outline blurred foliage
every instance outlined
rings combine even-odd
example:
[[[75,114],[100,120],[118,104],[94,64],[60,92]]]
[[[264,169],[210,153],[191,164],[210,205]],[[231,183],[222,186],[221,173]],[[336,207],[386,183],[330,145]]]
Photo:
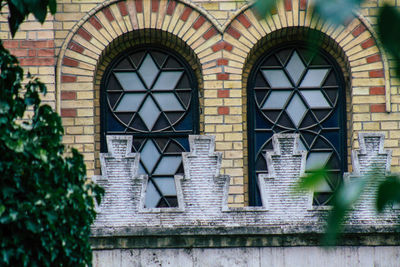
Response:
[[[326,233],[323,242],[326,246],[335,244],[346,216],[353,206],[359,199],[361,195],[370,184],[373,179],[377,179],[377,175],[383,175],[372,172],[372,173],[349,183],[342,183],[334,193],[332,203],[332,209],[328,216]],[[394,60],[397,77],[400,76],[400,11],[395,7],[386,4],[379,9],[377,24],[375,29],[378,35],[378,40]],[[364,0],[314,0],[312,3],[315,11],[324,19],[334,24],[345,24],[354,17],[353,12],[358,10]],[[391,175],[385,178],[377,189],[376,196],[376,207],[377,211],[382,212],[387,205],[400,204],[400,177]],[[312,190],[318,186],[323,180],[325,176],[326,170],[320,169],[309,173],[299,181],[298,190]],[[277,2],[282,0],[256,0],[255,7],[260,16],[270,16],[276,8]],[[313,51],[318,43],[318,35],[308,36],[309,50]]]
[[[23,71],[19,66],[17,59],[8,52],[0,43],[0,228],[0,266],[90,266],[92,255],[89,242],[90,226],[95,217],[94,198],[99,202],[104,190],[86,179],[86,170],[82,155],[73,149],[69,156],[64,156],[64,147],[61,143],[62,139],[63,129],[59,115],[49,105],[41,105],[39,93],[46,93],[46,87],[38,79],[28,76],[29,81],[22,87]],[[28,119],[26,115],[27,110],[33,113],[32,117]]]
[[[45,21],[48,9],[52,15],[56,13],[57,5],[56,0],[0,0],[1,7],[8,6],[8,19],[10,31],[13,37],[18,29],[20,25],[26,18],[31,12],[38,21],[42,23]]]

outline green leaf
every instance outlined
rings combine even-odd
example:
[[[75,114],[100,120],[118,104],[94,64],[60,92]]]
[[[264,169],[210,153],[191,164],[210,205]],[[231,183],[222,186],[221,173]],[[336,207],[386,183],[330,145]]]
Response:
[[[270,15],[272,11],[276,6],[278,0],[259,0],[255,2],[255,6],[254,4],[256,10],[259,15],[264,17]]]
[[[321,17],[335,24],[344,24],[353,17],[353,10],[357,9],[362,1],[363,0],[328,0],[330,1],[322,0],[314,0],[315,10],[319,13]]]
[[[57,9],[57,5],[56,0],[49,0],[49,7],[51,14],[55,15],[54,14],[56,13]]]
[[[301,177],[297,185],[297,188],[301,190],[302,189],[311,189],[311,190],[315,188],[322,183],[325,179],[327,173],[326,169],[322,168],[322,169],[313,170],[313,171],[306,174],[306,176]]]
[[[396,65],[396,74],[400,77],[400,12],[394,7],[388,5],[384,5],[384,6],[380,8],[378,18],[378,33],[380,41],[387,50],[393,57]]]
[[[0,205],[0,216],[3,214],[6,209],[7,208],[3,205]]]
[[[385,181],[384,181],[379,185],[376,200],[376,205],[378,212],[382,212],[387,205],[395,203],[400,203],[400,178],[397,176],[388,176]]]

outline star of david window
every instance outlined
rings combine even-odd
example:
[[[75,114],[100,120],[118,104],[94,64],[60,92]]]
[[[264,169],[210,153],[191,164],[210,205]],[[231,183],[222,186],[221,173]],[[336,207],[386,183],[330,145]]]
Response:
[[[161,207],[176,207],[177,203],[174,175],[183,173],[182,158],[182,152],[189,151],[188,134],[198,134],[198,109],[197,86],[194,74],[187,62],[179,55],[167,49],[155,47],[129,50],[116,57],[108,67],[102,80],[101,121],[102,132],[101,141],[103,151],[105,147],[105,136],[111,134],[127,134],[133,136],[133,143],[132,152],[140,152],[139,174],[147,174],[149,178],[146,194],[145,204],[146,208]]]
[[[311,52],[305,47],[297,45],[290,45],[273,50],[266,54],[260,59],[251,72],[248,90],[248,105],[249,175],[249,197],[251,205],[261,205],[260,197],[256,178],[259,174],[268,172],[265,156],[266,150],[272,150],[272,137],[274,133],[298,133],[300,137],[299,149],[307,151],[306,173],[324,167],[327,171],[324,183],[315,190],[313,201],[313,205],[329,205],[333,192],[341,182],[343,173],[346,167],[345,142],[345,99],[342,74],[335,61],[326,53],[322,50]]]

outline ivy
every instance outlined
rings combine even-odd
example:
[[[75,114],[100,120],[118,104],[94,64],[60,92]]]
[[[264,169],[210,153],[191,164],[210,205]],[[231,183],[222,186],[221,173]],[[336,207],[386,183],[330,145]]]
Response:
[[[46,94],[46,87],[39,80],[28,76],[29,81],[23,86],[22,81],[24,74],[15,57],[11,55],[0,43],[0,237],[0,266],[91,266],[92,254],[89,240],[90,226],[95,218],[94,199],[99,203],[104,190],[86,179],[86,170],[82,155],[74,149],[65,157],[65,148],[62,142],[63,129],[59,115],[49,105],[41,105],[40,93]],[[27,110],[34,112],[31,118],[24,117]]]

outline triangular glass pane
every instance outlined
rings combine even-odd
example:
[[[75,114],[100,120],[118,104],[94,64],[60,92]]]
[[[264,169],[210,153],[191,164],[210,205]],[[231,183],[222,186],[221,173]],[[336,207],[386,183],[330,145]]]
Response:
[[[185,108],[186,109],[188,108],[190,103],[191,97],[191,92],[189,91],[185,92],[176,92],[176,95],[179,97]]]
[[[263,112],[267,118],[269,118],[271,121],[275,123],[279,115],[280,115],[281,111],[272,111],[268,110],[270,111]]]
[[[263,90],[264,89],[260,90],[255,90],[255,96],[257,104],[260,105],[263,101],[266,95],[267,91],[268,90]]]
[[[146,131],[147,129],[147,128],[140,116],[136,115],[138,116],[135,116],[131,123],[130,127],[131,127],[137,130],[142,131]]]
[[[123,95],[122,98],[117,107],[115,110],[117,112],[135,112],[137,111],[145,96],[145,94],[143,93],[127,93]]]
[[[303,103],[300,97],[296,94],[295,94],[291,100],[289,104],[286,109],[287,112],[294,124],[294,125],[299,126],[305,113],[307,110],[306,106]]]
[[[278,61],[274,55],[271,56],[265,60],[262,64],[262,66],[275,67],[281,67],[281,63]]]
[[[145,102],[141,108],[139,112],[140,115],[142,119],[146,125],[149,130],[151,130],[158,117],[160,113],[159,109],[158,108],[150,96],[146,98]]]
[[[254,121],[255,123],[255,129],[269,129],[273,126],[269,120],[268,120],[257,110],[255,113]],[[274,119],[276,120],[276,116]],[[268,112],[267,112],[268,114],[270,113]],[[279,112],[278,113],[279,115]]]
[[[116,114],[119,119],[126,125],[129,125],[129,123],[131,120],[134,114],[135,113],[119,113],[121,114]]]
[[[289,61],[286,67],[286,69],[291,77],[295,85],[296,84],[297,85],[302,74],[305,69],[305,67],[299,56],[295,50]]]
[[[262,77],[261,73],[258,73],[256,76],[255,83],[255,87],[267,87],[268,85],[267,86],[265,79]]]
[[[143,56],[144,56],[144,52],[139,52],[141,53],[135,53],[131,55],[130,56],[131,59],[134,64],[134,67],[137,68],[142,60]]]
[[[182,113],[183,120],[182,118],[176,122],[174,123],[178,123],[174,126],[176,131],[186,131],[190,130],[190,132],[193,128],[193,117],[191,112],[186,114]]]
[[[130,64],[129,60],[125,58],[126,59],[124,59],[114,68],[117,69],[132,69],[132,65]]]
[[[315,51],[311,51],[311,49],[300,49],[298,50],[299,54],[304,61],[307,66],[310,62],[310,61],[315,54]]]
[[[146,191],[145,203],[145,207],[148,208],[152,208],[156,207],[160,199],[160,194],[158,193],[151,180],[149,180]]]
[[[178,205],[177,197],[175,196],[167,196],[162,198],[161,197],[159,204],[158,202],[157,207],[177,207]]]
[[[294,128],[294,124],[293,124],[291,119],[289,117],[284,111],[279,118],[277,122],[278,125],[286,128]]]
[[[149,88],[150,88],[158,74],[159,70],[159,69],[151,57],[150,54],[147,54],[144,60],[138,70],[139,75],[140,74],[144,81],[148,89]]]
[[[331,71],[324,83],[324,86],[336,86],[337,84],[336,78],[334,73],[335,72]]]
[[[317,135],[307,132],[302,132],[301,134],[306,143],[308,147],[311,147],[314,140],[316,136]]]
[[[176,89],[187,89],[191,88],[189,80],[187,74],[184,74],[177,85],[176,84]]]
[[[163,111],[184,111],[184,109],[176,97],[174,93],[170,92],[172,93],[154,93],[153,96]]]
[[[183,67],[173,58],[171,57],[170,56],[167,62],[167,63],[164,68],[179,68]]]
[[[138,152],[141,148],[141,147],[146,139],[144,138],[140,138],[137,137],[133,138],[133,144],[134,152]]]
[[[159,52],[155,52],[155,51],[151,53],[155,61],[159,67],[160,69],[164,63],[166,58],[167,58],[167,55],[163,53]]]
[[[150,140],[148,140],[140,153],[141,160],[148,171],[151,173],[157,162],[160,156],[160,154],[153,142]]]
[[[291,52],[291,49],[286,49],[284,50],[283,50],[277,53],[278,58],[279,58],[283,65],[285,64]]]
[[[325,166],[329,159],[332,153],[330,152],[310,152],[307,158],[306,165],[306,170],[312,170],[319,169],[325,167]]]
[[[167,119],[164,114],[161,114],[154,126],[153,129],[153,131],[156,131],[164,129],[170,126],[170,124],[168,120]]]
[[[313,149],[318,149],[331,148],[331,146],[324,141],[320,136],[319,138],[316,138],[318,139],[314,142]]]
[[[174,178],[172,177],[156,177],[158,178],[153,178],[153,180],[161,191],[164,196],[169,195],[169,196],[173,196],[176,195],[176,191]]]
[[[107,89],[107,91],[112,90],[117,91],[115,90],[121,91],[123,90],[121,86],[117,80],[114,75],[110,75],[109,79],[108,80],[106,91]]]
[[[320,182],[318,183],[314,189],[314,191],[319,192],[332,192],[331,186],[329,185],[327,180],[325,179],[327,178],[320,180]]]
[[[165,147],[168,143],[169,139],[167,138],[155,138],[157,139],[153,139],[156,144],[160,150],[160,151],[164,151]]]
[[[255,164],[255,169],[259,171],[266,171],[267,169],[266,161],[264,157],[261,155],[259,155]]]
[[[283,70],[263,70],[262,72],[264,76],[272,88],[292,88],[292,86]]]
[[[181,146],[174,142],[170,142],[165,151],[165,153],[179,153],[184,151]]]
[[[307,112],[307,113],[304,117],[304,118],[301,123],[299,128],[303,128],[308,127],[317,123],[312,115],[312,113],[311,112]]]
[[[109,104],[112,109],[114,109],[114,107],[117,101],[121,95],[121,93],[107,93],[107,96]]]
[[[316,55],[313,59],[311,63],[311,65],[331,65],[329,64],[328,64],[324,58],[318,55]]]
[[[174,90],[179,80],[183,73],[183,71],[163,71],[157,80],[155,86],[154,84],[153,90]]]
[[[338,90],[339,89],[335,88],[330,89],[332,88],[328,89],[323,89],[325,93],[328,97],[330,99],[331,103],[335,105],[338,94]]]
[[[331,205],[332,197],[332,192],[322,192],[314,195],[313,201],[313,205],[320,206],[322,206]]]
[[[330,104],[327,101],[325,97],[320,90],[302,90],[301,93],[308,104],[310,108],[330,108]]]
[[[339,160],[336,154],[333,154],[333,155],[329,161],[327,165],[331,169],[338,169],[342,168],[340,166]]]
[[[287,101],[287,100],[291,93],[291,91],[277,90],[273,90],[269,95],[262,108],[263,109],[282,109]]]
[[[175,124],[182,116],[185,113],[181,112],[169,112],[165,113],[165,114],[170,122],[171,124]]]
[[[325,119],[328,114],[329,114],[331,110],[313,110],[314,115],[315,115],[320,122]]]
[[[115,75],[122,87],[125,91],[142,91],[146,90],[145,86],[143,85],[138,76],[135,72],[114,72]]]
[[[300,87],[304,88],[305,87],[320,87],[322,82],[323,80],[324,82],[325,77],[329,70],[330,69],[308,69],[308,70],[302,82],[301,83]]]
[[[182,161],[181,156],[163,156],[161,160],[157,166],[156,171],[155,169],[154,174],[159,175],[174,175],[179,167]]]

